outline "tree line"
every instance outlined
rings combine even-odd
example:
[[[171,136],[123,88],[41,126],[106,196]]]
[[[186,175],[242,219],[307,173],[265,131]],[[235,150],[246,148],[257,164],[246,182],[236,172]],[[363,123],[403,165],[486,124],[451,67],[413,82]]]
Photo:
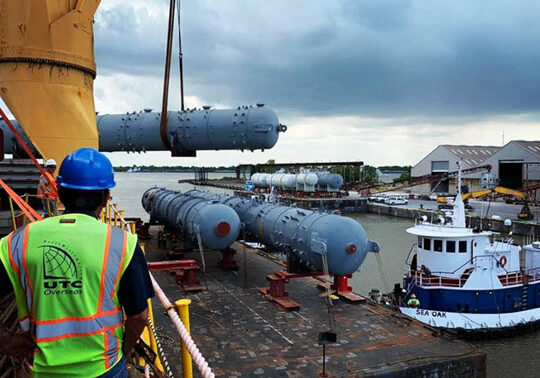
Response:
[[[114,169],[115,172],[126,172],[129,170],[136,170],[142,172],[180,172],[178,173],[187,172],[195,172],[204,169],[208,172],[217,172],[221,171],[228,172],[235,172],[236,167],[232,166],[207,167],[187,166],[159,166],[151,165],[149,166],[115,166]]]

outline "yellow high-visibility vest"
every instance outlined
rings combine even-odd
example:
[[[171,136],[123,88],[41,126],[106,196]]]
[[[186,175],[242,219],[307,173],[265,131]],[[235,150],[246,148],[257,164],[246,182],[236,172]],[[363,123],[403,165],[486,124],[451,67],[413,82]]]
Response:
[[[65,214],[29,224],[15,231],[0,241],[0,257],[14,288],[19,319],[22,330],[31,332],[38,346],[31,367],[34,376],[71,376],[90,377],[102,374],[111,369],[122,357],[123,325],[123,312],[117,296],[120,279],[132,258],[136,247],[137,237],[122,230],[105,224],[90,216],[79,214]]]

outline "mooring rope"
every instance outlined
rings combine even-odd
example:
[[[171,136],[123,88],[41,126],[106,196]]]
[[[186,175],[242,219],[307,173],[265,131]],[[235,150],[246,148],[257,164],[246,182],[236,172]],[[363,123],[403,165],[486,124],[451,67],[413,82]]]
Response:
[[[381,258],[380,253],[375,253],[377,263],[380,275],[381,276],[386,293],[390,292],[390,286],[388,278],[386,272],[383,267],[382,259]]]
[[[204,378],[214,378],[215,376],[205,359],[202,355],[191,336],[188,332],[177,313],[174,306],[173,306],[157,283],[152,274],[149,274],[156,294],[178,332],[186,348],[189,352],[193,360]]]

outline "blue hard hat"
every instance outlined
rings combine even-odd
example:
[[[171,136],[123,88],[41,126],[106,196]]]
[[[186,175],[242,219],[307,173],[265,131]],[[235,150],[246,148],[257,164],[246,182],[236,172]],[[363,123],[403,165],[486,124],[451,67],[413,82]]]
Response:
[[[113,168],[111,162],[106,156],[95,149],[91,148],[81,148],[69,154],[62,162],[56,182],[59,186],[64,188],[82,190],[103,190],[115,187],[114,174]]]

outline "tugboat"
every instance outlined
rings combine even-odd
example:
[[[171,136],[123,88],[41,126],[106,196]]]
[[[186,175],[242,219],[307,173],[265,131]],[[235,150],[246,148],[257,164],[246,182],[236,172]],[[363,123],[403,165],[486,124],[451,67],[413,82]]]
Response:
[[[418,242],[413,245],[407,259],[403,293],[399,309],[402,313],[434,327],[444,329],[463,337],[474,338],[487,336],[496,337],[508,334],[514,334],[516,330],[527,330],[540,326],[540,241],[522,247],[514,244],[512,239],[497,240],[494,233],[466,227],[465,208],[461,196],[461,170],[458,176],[458,191],[452,212],[447,213],[447,217],[440,217],[434,222],[428,222],[425,216],[413,227],[406,231],[418,237]],[[523,264],[520,260],[521,249],[524,255]],[[508,227],[512,223],[506,219],[505,223]]]

